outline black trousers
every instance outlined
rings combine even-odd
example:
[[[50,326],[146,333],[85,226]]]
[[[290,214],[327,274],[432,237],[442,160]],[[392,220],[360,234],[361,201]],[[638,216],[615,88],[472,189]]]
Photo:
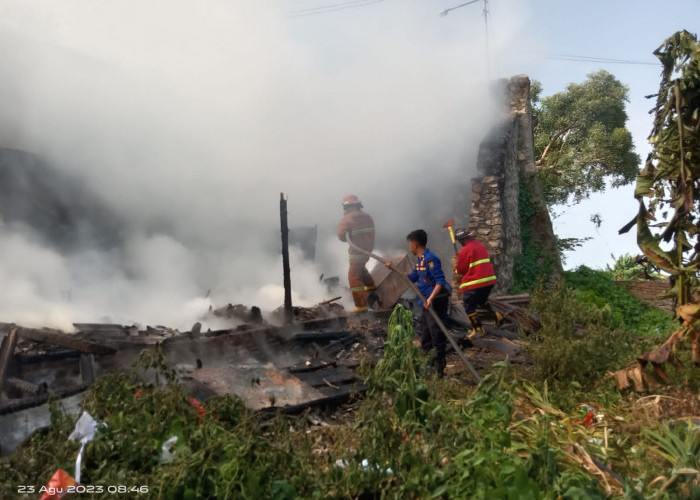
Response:
[[[427,310],[423,309],[421,313],[421,318],[420,322],[421,330],[421,347],[426,352],[435,347],[435,360],[445,359],[445,355],[446,339],[442,331],[433,317]],[[449,295],[439,295],[434,299],[432,307],[440,319],[444,323],[446,320],[449,301]]]
[[[482,306],[486,303],[491,292],[495,285],[491,285],[469,290],[465,290],[463,293],[463,303],[465,311],[468,315],[474,313],[478,306]]]

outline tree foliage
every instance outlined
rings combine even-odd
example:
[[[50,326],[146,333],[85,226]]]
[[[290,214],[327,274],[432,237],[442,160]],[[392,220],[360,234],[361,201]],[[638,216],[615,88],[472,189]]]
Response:
[[[635,196],[639,203],[639,210],[636,218],[619,232],[626,232],[636,223],[638,231],[638,244],[649,260],[659,268],[676,277],[676,290],[679,304],[684,304],[689,301],[692,289],[698,287],[697,273],[700,267],[700,244],[697,239],[700,220],[700,44],[695,36],[686,31],[679,31],[665,41],[654,53],[663,65],[660,85],[654,112],[654,125],[648,141],[654,146],[636,182]]]
[[[613,254],[610,255],[613,260],[613,266],[606,265],[606,271],[611,274],[614,280],[623,281],[658,279],[663,277],[658,273],[658,269],[643,256],[636,256],[626,253],[617,257]]]
[[[628,89],[606,70],[590,73],[584,83],[571,83],[565,91],[540,99],[541,86],[537,81],[532,87],[536,164],[548,204],[577,203],[588,197],[590,193],[603,191],[609,179],[614,187],[631,183],[637,174],[640,158],[635,152],[630,132],[625,127],[627,116],[625,109]]]

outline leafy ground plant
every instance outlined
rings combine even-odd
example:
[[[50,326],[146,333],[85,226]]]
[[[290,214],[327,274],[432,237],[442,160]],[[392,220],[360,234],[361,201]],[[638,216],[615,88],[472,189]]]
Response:
[[[164,365],[159,353],[143,355],[142,364],[159,373],[148,383],[134,372],[105,375],[92,386],[83,404],[98,421],[106,424],[86,448],[82,483],[94,485],[145,485],[150,490],[139,498],[168,499],[291,499],[378,498],[571,499],[633,498],[634,491],[660,491],[661,480],[649,487],[649,473],[665,463],[662,455],[630,451],[662,447],[651,437],[640,442],[638,430],[629,438],[618,428],[606,444],[607,431],[597,424],[591,430],[575,422],[576,414],[557,408],[548,390],[516,381],[508,364],[497,364],[477,388],[453,381],[424,377],[426,359],[413,344],[414,334],[410,312],[398,307],[390,323],[382,362],[367,370],[368,392],[351,419],[338,423],[312,426],[306,415],[272,417],[251,413],[236,396],[213,398],[203,403],[193,402]],[[17,498],[17,484],[45,484],[58,467],[72,473],[79,445],[66,439],[76,421],[55,410],[51,429],[36,436],[12,456],[0,460],[0,498]],[[171,436],[178,436],[172,463],[161,460],[161,444]],[[685,483],[679,479],[662,493],[676,494]],[[107,492],[91,498],[135,498]],[[603,469],[609,466],[621,477],[619,481]]]
[[[633,338],[629,331],[611,328],[610,312],[605,308],[600,309],[594,305],[581,301],[575,292],[560,285],[552,289],[540,289],[533,295],[532,306],[539,313],[542,327],[531,341],[530,350],[534,358],[537,377],[542,380],[566,382],[575,382],[582,386],[589,386],[600,379],[607,371],[629,356],[629,352],[633,349]]]
[[[585,266],[581,266],[574,271],[565,272],[566,285],[573,290],[585,307],[591,305],[599,309],[604,309],[607,314],[607,325],[612,328],[625,328],[638,334],[647,335],[662,334],[673,331],[675,327],[671,314],[661,310],[650,307],[615,283],[611,272],[590,269]]]

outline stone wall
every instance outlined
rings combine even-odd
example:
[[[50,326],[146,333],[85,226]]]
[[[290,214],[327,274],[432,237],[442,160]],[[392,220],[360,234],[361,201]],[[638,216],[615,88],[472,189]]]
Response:
[[[662,298],[660,295],[670,290],[671,286],[669,280],[646,280],[644,281],[616,281],[617,284],[625,288],[632,294],[650,306],[665,310],[670,312],[674,312],[673,306],[674,302],[673,298]]]
[[[477,178],[472,179],[472,202],[469,214],[469,226],[478,240],[485,244],[491,254],[499,282],[493,293],[504,293],[513,285],[515,278],[515,263],[522,250],[519,202],[521,184],[527,189],[535,206],[535,213],[527,222],[535,243],[541,248],[543,257],[551,261],[551,275],[554,280],[562,275],[562,268],[547,207],[544,201],[535,166],[532,124],[532,113],[529,96],[530,82],[528,76],[520,75],[497,82],[497,93],[503,100],[503,111],[501,123],[495,126],[480,145],[477,161]]]
[[[469,226],[473,231],[476,238],[486,246],[493,259],[499,257],[502,252],[501,237],[502,233],[503,217],[501,206],[502,179],[494,176],[473,179],[472,184],[471,210],[469,217]]]

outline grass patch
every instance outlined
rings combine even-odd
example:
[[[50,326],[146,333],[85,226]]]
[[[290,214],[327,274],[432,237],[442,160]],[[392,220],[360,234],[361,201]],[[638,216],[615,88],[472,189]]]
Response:
[[[582,304],[593,306],[606,314],[606,322],[609,327],[615,329],[627,329],[642,335],[650,335],[670,333],[676,328],[677,324],[673,320],[672,315],[664,311],[650,307],[615,283],[610,272],[590,269],[585,266],[580,266],[574,271],[565,271],[566,286],[573,290]]]
[[[538,379],[571,383],[588,387],[597,381],[609,370],[630,359],[630,353],[635,352],[635,338],[628,330],[612,328],[609,308],[599,308],[589,303],[582,301],[576,292],[562,286],[558,286],[552,289],[540,289],[532,296],[532,306],[539,314],[543,328],[531,337],[530,351],[535,362],[535,371]]]

